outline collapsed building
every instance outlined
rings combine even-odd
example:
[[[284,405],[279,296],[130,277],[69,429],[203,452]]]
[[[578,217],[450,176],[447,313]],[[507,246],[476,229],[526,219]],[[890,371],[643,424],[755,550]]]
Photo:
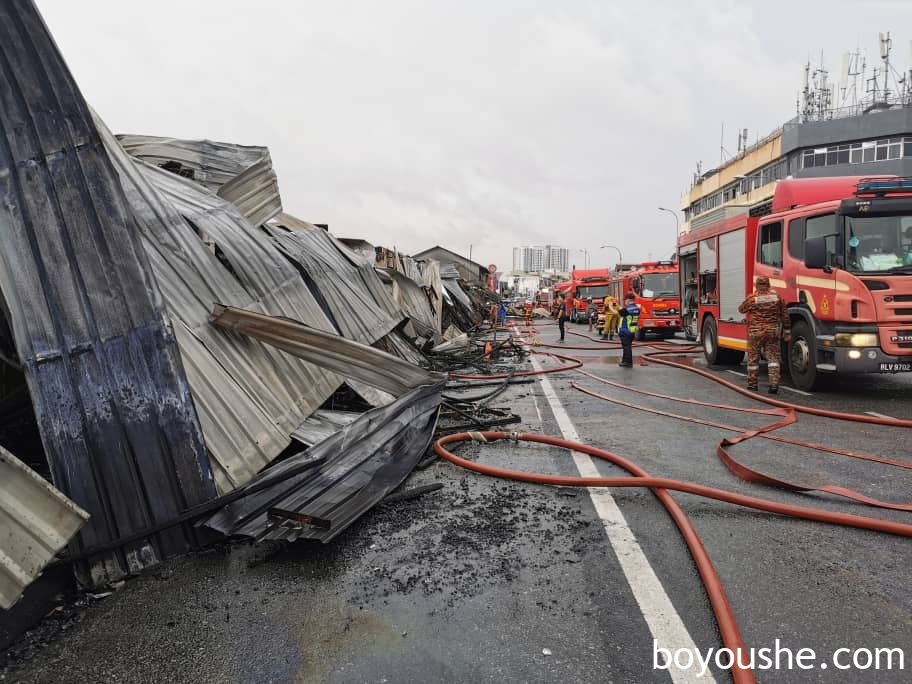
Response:
[[[434,432],[444,377],[428,370],[421,350],[442,342],[449,326],[464,331],[480,322],[490,298],[446,264],[399,255],[391,264],[382,250],[353,249],[322,228],[285,213],[267,148],[112,133],[87,105],[32,0],[13,0],[0,6],[0,198],[0,446],[0,505],[0,605],[7,608],[62,547],[83,585],[108,582],[204,544],[219,535],[328,541],[404,480],[426,449]],[[336,410],[336,397],[357,397],[359,410]]]

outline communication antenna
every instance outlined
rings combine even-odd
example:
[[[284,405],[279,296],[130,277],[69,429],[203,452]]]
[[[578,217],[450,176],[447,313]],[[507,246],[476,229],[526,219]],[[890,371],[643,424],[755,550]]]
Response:
[[[886,34],[882,33],[879,34],[880,40],[880,52],[881,58],[884,64],[884,79],[883,94],[885,103],[888,101],[890,92],[889,89],[889,72],[890,68],[889,63],[890,52],[892,47],[892,42],[889,31]]]

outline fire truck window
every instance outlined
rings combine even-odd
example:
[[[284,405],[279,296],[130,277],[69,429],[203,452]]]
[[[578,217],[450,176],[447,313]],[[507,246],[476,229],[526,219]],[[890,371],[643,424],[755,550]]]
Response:
[[[764,264],[777,267],[782,267],[782,222],[776,222],[760,226],[759,257],[759,261]]]
[[[804,217],[792,220],[788,223],[788,234],[787,238],[788,246],[788,252],[791,257],[802,261],[804,257],[804,241],[806,238],[806,231],[805,221]]]
[[[844,267],[843,259],[837,255],[843,250],[837,246],[836,223],[836,218],[834,213],[811,217],[806,218],[806,238],[819,237],[826,237],[827,257],[827,261],[828,265],[833,266]]]
[[[715,238],[700,241],[698,254],[699,258],[699,269],[701,273],[715,272],[717,267],[716,264]]]

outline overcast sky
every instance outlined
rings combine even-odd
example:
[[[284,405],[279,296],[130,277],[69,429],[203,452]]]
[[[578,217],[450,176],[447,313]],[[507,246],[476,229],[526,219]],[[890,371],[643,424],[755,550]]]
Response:
[[[737,128],[748,128],[751,141],[793,116],[804,62],[821,58],[838,79],[842,51],[866,47],[869,67],[878,61],[877,32],[891,30],[897,67],[909,69],[912,32],[912,0],[681,0],[572,2],[504,0],[341,2],[250,0],[36,0],[85,97],[115,132],[211,139],[270,147],[286,211],[309,221],[327,223],[338,237],[357,237],[412,253],[439,244],[484,263],[510,269],[513,245],[549,243],[588,250],[593,268],[615,262],[615,253],[599,245],[614,244],[628,261],[665,257],[672,251],[675,221],[656,206],[678,207],[699,159],[706,170],[719,164],[721,125],[727,150],[735,153]],[[584,254],[571,251],[571,262],[583,266]]]

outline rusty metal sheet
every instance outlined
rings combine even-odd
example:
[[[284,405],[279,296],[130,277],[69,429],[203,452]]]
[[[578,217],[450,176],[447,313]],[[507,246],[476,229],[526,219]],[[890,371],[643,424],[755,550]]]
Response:
[[[282,208],[277,179],[268,149],[264,147],[248,146],[205,140],[196,141],[137,135],[119,135],[118,139],[122,147],[132,156],[156,166],[173,168],[175,172],[193,180],[234,205],[251,224],[260,225],[280,213]]]
[[[0,2],[0,140],[0,285],[17,352],[25,375],[55,486],[92,516],[71,545],[73,551],[102,544],[168,519],[216,494],[202,435],[173,334],[166,323],[162,298],[120,184],[102,145],[89,110],[34,5],[27,0]],[[93,582],[120,576],[192,547],[197,540],[193,528],[184,525],[140,540],[79,566],[82,580]]]
[[[15,603],[27,585],[39,576],[40,572],[77,532],[88,518],[88,514],[5,449],[0,446],[0,607],[7,610]]]

